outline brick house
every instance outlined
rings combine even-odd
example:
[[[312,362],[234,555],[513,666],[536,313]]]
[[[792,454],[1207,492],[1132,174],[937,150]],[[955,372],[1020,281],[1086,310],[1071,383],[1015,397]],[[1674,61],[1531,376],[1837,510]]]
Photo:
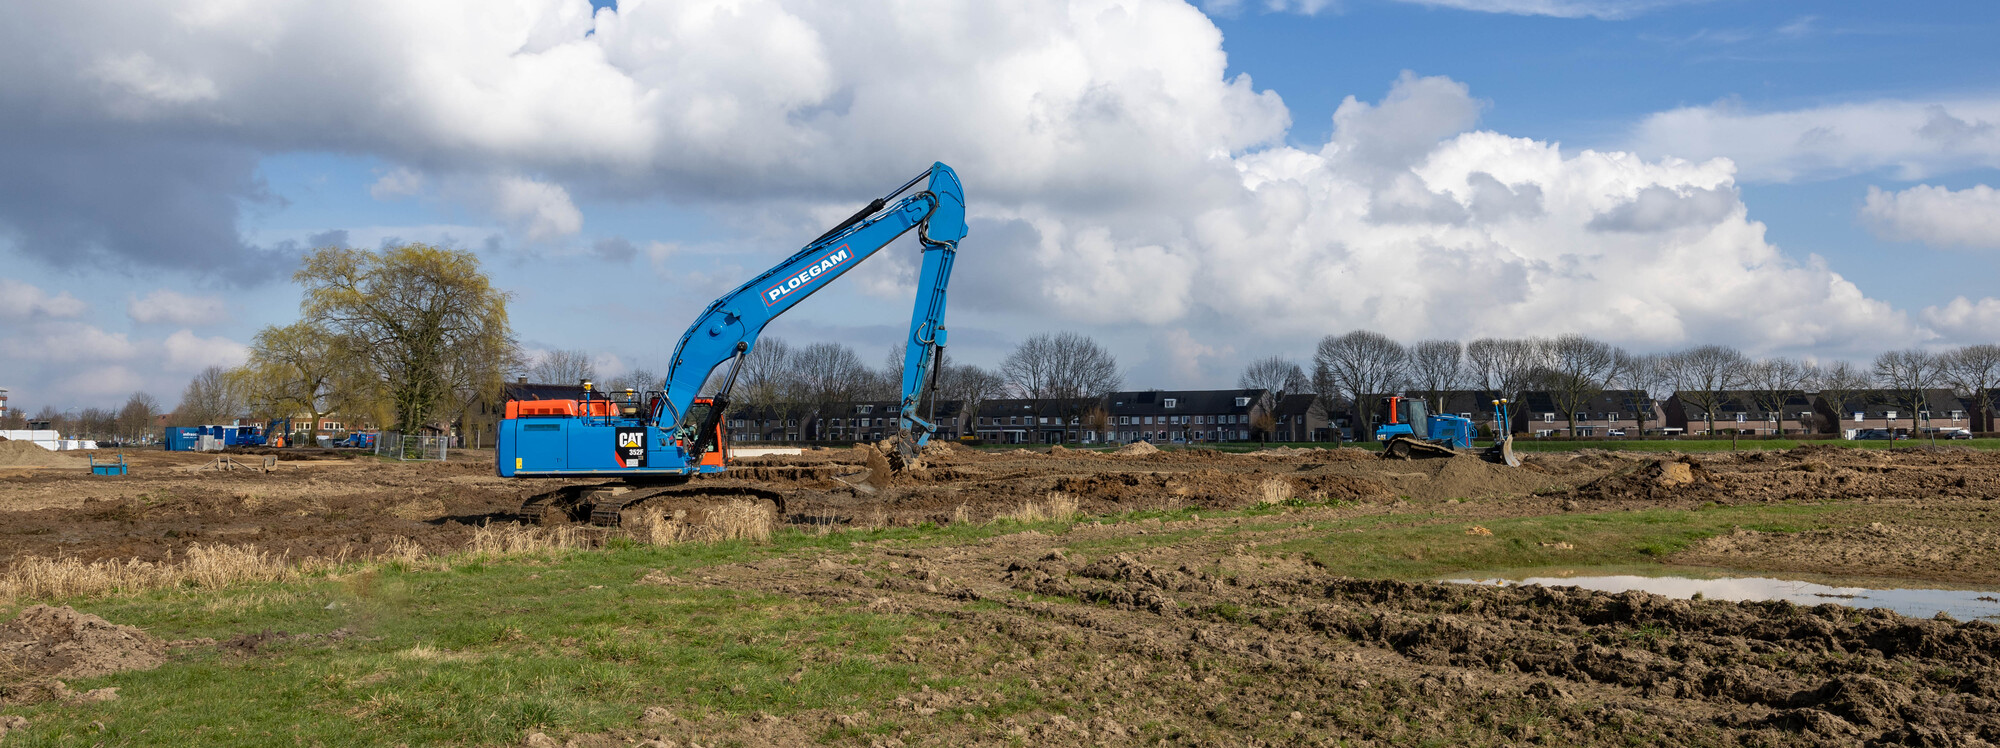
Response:
[[[1666,420],[1658,403],[1646,392],[1639,390],[1605,390],[1587,401],[1575,414],[1575,432],[1571,433],[1571,416],[1558,407],[1555,394],[1545,391],[1528,391],[1523,393],[1519,402],[1510,404],[1510,416],[1515,424],[1515,433],[1524,433],[1542,437],[1573,438],[1577,437],[1638,436],[1645,430],[1660,430]]]
[[[826,410],[810,432],[815,439],[837,441],[878,441],[896,432],[900,425],[900,400],[842,403]],[[933,434],[933,439],[956,440],[965,432],[961,419],[963,402],[954,401],[939,401],[931,411],[935,419],[933,423],[937,430]]]
[[[1875,429],[1891,430],[1896,433],[1921,434],[1927,429],[1952,430],[1973,430],[1975,425],[1973,416],[1974,406],[1947,389],[1932,389],[1924,392],[1923,402],[1913,415],[1906,397],[1893,390],[1865,390],[1856,392],[1842,404],[1838,413],[1824,397],[1815,399],[1816,410],[1830,426],[1825,430],[1851,439],[1857,431]]]
[[[1299,442],[1334,441],[1333,426],[1315,394],[1288,394],[1273,404],[1272,411],[1274,424],[1272,439],[1276,441]]]
[[[1094,409],[1101,407],[1099,401],[1092,399],[1066,400],[1010,399],[988,399],[980,404],[974,422],[969,427],[978,438],[986,442],[1013,444],[1094,443],[1101,439],[1088,422]]]
[[[1110,417],[1108,427],[1111,441],[1202,442],[1247,441],[1258,437],[1253,431],[1259,416],[1269,413],[1271,406],[1269,392],[1263,389],[1176,391],[1159,390],[1114,392],[1106,397],[1106,410]]]
[[[1771,409],[1760,391],[1724,391],[1718,401],[1715,416],[1715,428],[1718,433],[1734,430],[1738,434],[1767,436],[1771,435],[1823,433],[1824,422],[1818,398],[1810,393],[1797,392],[1789,393],[1781,408]],[[1680,429],[1679,433],[1694,435],[1709,435],[1708,412],[1698,403],[1704,397],[1699,393],[1680,391],[1668,399],[1665,409],[1666,424],[1669,429]]]

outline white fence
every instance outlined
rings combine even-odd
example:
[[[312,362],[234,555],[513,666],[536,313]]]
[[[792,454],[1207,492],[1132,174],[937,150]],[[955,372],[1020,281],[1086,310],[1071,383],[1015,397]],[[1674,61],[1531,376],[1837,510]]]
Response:
[[[375,455],[403,461],[445,461],[447,438],[440,436],[406,435],[395,432],[383,432],[377,437]]]

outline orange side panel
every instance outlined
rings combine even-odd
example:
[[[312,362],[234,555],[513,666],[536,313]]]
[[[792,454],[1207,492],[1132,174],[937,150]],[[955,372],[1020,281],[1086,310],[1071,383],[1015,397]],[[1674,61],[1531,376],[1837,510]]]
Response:
[[[577,415],[577,402],[572,400],[529,400],[527,401],[510,401],[507,406],[507,417],[573,417]]]
[[[703,455],[699,462],[700,465],[711,466],[721,468],[726,466],[724,458],[728,450],[727,434],[718,423],[716,438],[717,449]]]
[[[591,400],[587,402],[587,412],[583,415],[598,417],[609,417],[615,415],[616,411],[615,405],[612,401],[606,400]]]

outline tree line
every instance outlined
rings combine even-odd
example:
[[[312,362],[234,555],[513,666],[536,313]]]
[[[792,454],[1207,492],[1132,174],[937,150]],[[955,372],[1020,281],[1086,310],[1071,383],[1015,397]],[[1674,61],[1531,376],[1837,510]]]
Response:
[[[1372,434],[1377,413],[1372,401],[1396,393],[1427,399],[1433,412],[1442,412],[1449,392],[1478,389],[1518,404],[1526,391],[1545,392],[1574,433],[1578,416],[1607,391],[1632,391],[1634,402],[1624,405],[1643,425],[1651,410],[1638,400],[1664,400],[1678,392],[1687,403],[1703,411],[1712,434],[1717,412],[1734,398],[1748,396],[1759,409],[1777,414],[1782,429],[1786,410],[1808,394],[1816,394],[1837,414],[1870,397],[1883,397],[1909,415],[1913,428],[1919,413],[1928,410],[1928,392],[1945,389],[1975,398],[1988,424],[1993,414],[1986,393],[2000,384],[2000,345],[1977,344],[1937,352],[1915,348],[1881,353],[1866,367],[1842,361],[1823,363],[1788,357],[1753,358],[1730,346],[1703,345],[1666,353],[1638,354],[1588,336],[1569,334],[1551,337],[1483,338],[1467,342],[1435,338],[1406,345],[1374,331],[1361,330],[1321,338],[1307,368],[1288,358],[1277,355],[1249,363],[1239,379],[1239,387],[1268,389],[1276,396],[1308,392],[1325,414],[1351,412],[1361,434]]]

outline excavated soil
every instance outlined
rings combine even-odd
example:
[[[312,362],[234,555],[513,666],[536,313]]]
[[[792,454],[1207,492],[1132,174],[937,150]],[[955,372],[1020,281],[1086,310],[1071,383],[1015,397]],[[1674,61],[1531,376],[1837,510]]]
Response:
[[[0,698],[10,686],[43,678],[85,678],[132,670],[152,669],[165,662],[166,644],[134,627],[112,624],[97,616],[78,612],[69,607],[34,605],[0,627]]]
[[[1061,547],[1124,531],[1106,526],[1079,528],[1060,540],[1029,531],[947,549],[863,547],[828,558],[786,558],[712,569],[684,584],[767,592],[950,620],[935,640],[908,640],[890,659],[921,664],[941,674],[978,674],[980,685],[908,694],[890,715],[825,713],[731,722],[649,713],[646,725],[601,737],[607,744],[629,739],[805,745],[808,735],[1004,702],[997,680],[1025,683],[1046,701],[1071,704],[1090,718],[1022,717],[973,727],[933,719],[912,743],[1139,744],[1164,737],[1176,744],[1323,745],[1990,745],[2000,737],[2000,625],[1917,619],[1838,606],[1675,600],[1638,592],[1611,594],[1568,588],[1510,588],[1352,579],[1327,574],[1310,564],[1200,541],[1085,561],[1068,557]]]
[[[890,713],[815,713],[757,720],[668,714],[579,744],[661,738],[682,744],[808,744],[831,734],[890,736],[905,744],[1596,745],[2000,745],[2000,629],[1986,621],[1914,620],[1875,609],[1672,599],[1556,588],[1496,588],[1344,578],[1268,546],[1301,538],[1312,526],[1238,533],[1246,519],[1215,517],[1079,525],[1059,539],[1025,531],[969,543],[881,543],[701,570],[676,582],[850,604],[947,622],[936,638],[908,640],[892,657],[971,685],[907,694]],[[1531,455],[1515,470],[1468,458],[1386,461],[1362,450],[979,451],[935,444],[909,464],[878,449],[827,449],[741,460],[726,477],[696,481],[695,487],[776,492],[787,500],[786,522],[806,529],[982,521],[1036,504],[1071,502],[1086,516],[1164,509],[1225,510],[1286,501],[1309,522],[1377,517],[1418,523],[1437,512],[1474,529],[1507,518],[1781,504],[1822,509],[1803,532],[1734,531],[1697,541],[1665,561],[1737,571],[1862,576],[1979,587],[2000,585],[2000,454],[1953,448],[1874,450],[1816,446],[1787,451],[1689,455],[1600,452]],[[159,560],[196,543],[244,544],[294,556],[368,553],[411,541],[435,551],[460,547],[479,522],[509,522],[520,501],[559,484],[495,478],[488,453],[462,453],[446,464],[386,464],[369,459],[280,460],[274,471],[207,469],[216,456],[133,452],[132,476],[104,478],[51,468],[0,474],[0,565],[29,556]],[[1024,693],[1073,708],[1036,710],[1000,721],[923,722],[921,730],[872,727],[1019,701]],[[128,662],[159,656],[158,644],[131,633]],[[279,634],[254,634],[230,646],[251,653]],[[36,674],[77,666],[43,657]],[[0,633],[0,648],[30,641],[26,634]],[[120,632],[102,620],[77,630]]]
[[[0,468],[89,468],[89,463],[87,459],[49,450],[32,442],[13,440],[0,440]]]

